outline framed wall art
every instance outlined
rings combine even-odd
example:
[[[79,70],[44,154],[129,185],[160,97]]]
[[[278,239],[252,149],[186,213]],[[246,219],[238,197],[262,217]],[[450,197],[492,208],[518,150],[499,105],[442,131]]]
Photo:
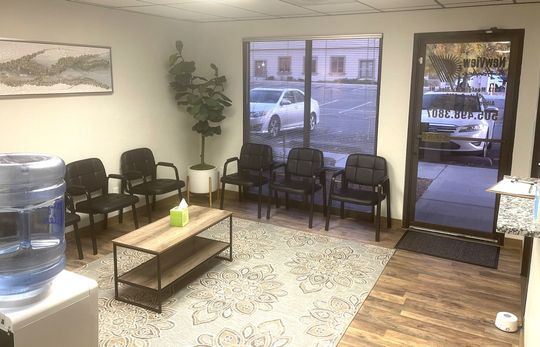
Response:
[[[68,44],[24,41],[6,39],[0,39],[0,97],[89,94],[105,94],[113,92],[111,47],[88,46]]]

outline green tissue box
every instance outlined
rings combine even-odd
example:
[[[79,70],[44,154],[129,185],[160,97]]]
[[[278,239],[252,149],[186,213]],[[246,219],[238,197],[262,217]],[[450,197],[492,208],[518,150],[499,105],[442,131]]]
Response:
[[[189,221],[189,217],[188,208],[182,208],[177,207],[170,209],[170,225],[175,226],[182,227],[186,225]]]

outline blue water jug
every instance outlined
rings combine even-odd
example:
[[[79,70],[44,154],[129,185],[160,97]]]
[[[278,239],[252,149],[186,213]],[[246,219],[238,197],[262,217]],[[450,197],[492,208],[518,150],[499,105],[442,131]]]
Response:
[[[57,157],[40,154],[14,153],[10,154],[0,154],[0,306],[19,297],[33,297],[45,291],[54,277],[65,268],[64,205],[65,184],[64,180],[65,166],[63,160]]]

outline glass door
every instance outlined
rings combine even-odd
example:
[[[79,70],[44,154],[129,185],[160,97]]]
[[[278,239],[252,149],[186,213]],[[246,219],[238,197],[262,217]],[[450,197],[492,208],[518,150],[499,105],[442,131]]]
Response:
[[[415,37],[415,63],[412,89],[406,195],[405,222],[406,226],[471,235],[487,238],[495,238],[495,225],[498,202],[496,195],[485,191],[510,171],[512,145],[514,134],[516,103],[523,32],[519,30],[433,34],[420,34]]]

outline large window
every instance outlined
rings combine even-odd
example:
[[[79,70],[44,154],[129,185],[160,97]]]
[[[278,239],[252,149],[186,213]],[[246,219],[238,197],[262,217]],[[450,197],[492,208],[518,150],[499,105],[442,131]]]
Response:
[[[380,48],[380,36],[339,39],[316,39],[304,41],[281,40],[267,41],[251,41],[245,43],[245,67],[250,70],[244,73],[250,78],[246,80],[245,121],[245,141],[268,144],[273,146],[275,160],[286,160],[289,150],[294,147],[310,147],[323,150],[326,166],[344,167],[348,154],[355,153],[376,154],[376,144],[378,104],[378,85]],[[258,71],[250,69],[257,66],[256,61],[266,61],[268,75],[262,79]],[[369,64],[363,65],[358,61],[371,62],[372,71],[368,74]]]

